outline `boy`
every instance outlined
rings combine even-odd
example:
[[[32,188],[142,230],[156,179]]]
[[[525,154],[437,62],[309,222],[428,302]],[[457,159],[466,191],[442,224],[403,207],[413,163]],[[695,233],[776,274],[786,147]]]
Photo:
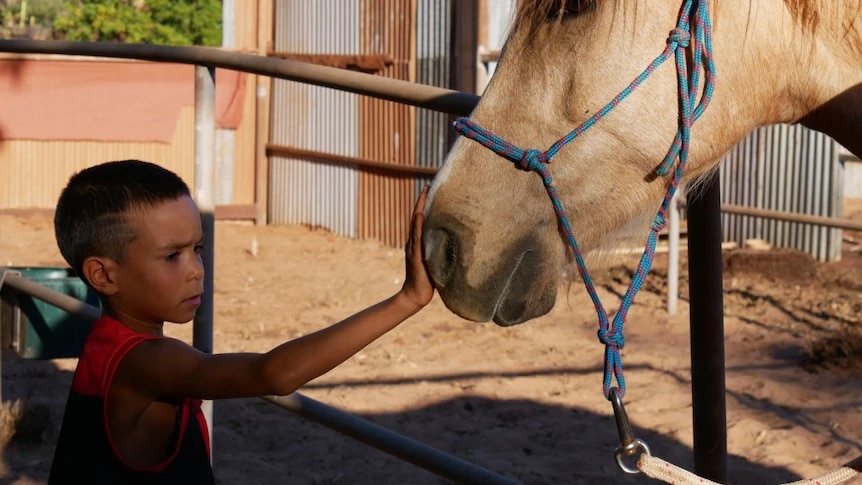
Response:
[[[102,297],[104,316],[93,324],[76,368],[48,483],[214,483],[205,421],[200,410],[200,400],[289,394],[314,378],[324,374],[427,305],[434,293],[423,264],[421,237],[427,186],[417,199],[406,249],[406,276],[404,286],[395,295],[329,327],[279,346],[266,353],[205,354],[183,342],[162,336],[164,321],[179,323],[191,321],[200,302],[205,274],[200,254],[204,239],[199,212],[186,185],[176,174],[151,163],[128,159],[95,166],[73,175],[59,198],[55,215],[55,232],[61,254],[78,275]]]

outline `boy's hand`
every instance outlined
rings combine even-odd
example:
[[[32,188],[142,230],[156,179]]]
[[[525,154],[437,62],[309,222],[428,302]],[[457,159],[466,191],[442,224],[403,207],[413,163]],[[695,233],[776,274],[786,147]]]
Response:
[[[415,205],[411,221],[411,227],[405,248],[406,258],[406,275],[404,284],[401,291],[408,301],[420,307],[427,305],[433,297],[434,289],[428,276],[424,262],[422,238],[422,232],[424,220],[424,210],[429,188],[427,184],[420,194]]]

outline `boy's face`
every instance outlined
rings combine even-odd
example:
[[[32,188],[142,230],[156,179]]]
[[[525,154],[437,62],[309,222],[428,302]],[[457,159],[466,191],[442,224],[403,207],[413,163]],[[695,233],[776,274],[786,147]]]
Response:
[[[201,252],[204,237],[199,212],[193,200],[188,196],[131,211],[127,216],[127,221],[137,237],[126,247],[124,260],[115,267],[117,290],[109,299],[114,316],[136,330],[160,329],[164,321],[180,323],[192,320],[201,301],[204,273]]]

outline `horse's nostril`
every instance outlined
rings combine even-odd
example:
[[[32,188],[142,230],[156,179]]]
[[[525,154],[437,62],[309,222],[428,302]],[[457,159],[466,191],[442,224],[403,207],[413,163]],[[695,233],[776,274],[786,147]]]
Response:
[[[436,286],[440,288],[445,287],[452,277],[457,259],[457,241],[448,231],[441,229],[436,229],[427,234],[425,252],[429,273]]]

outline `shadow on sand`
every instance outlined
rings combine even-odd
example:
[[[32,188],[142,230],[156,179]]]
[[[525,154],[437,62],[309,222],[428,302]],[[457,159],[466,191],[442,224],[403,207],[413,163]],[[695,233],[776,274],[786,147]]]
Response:
[[[613,418],[576,407],[561,407],[525,400],[497,400],[468,395],[404,412],[360,415],[367,419],[399,433],[526,484],[613,483],[643,483],[651,481],[643,476],[627,476],[617,469],[612,454],[618,443]],[[326,483],[373,484],[428,484],[449,483],[443,479],[318,424],[313,423],[260,399],[240,399],[215,402],[214,420],[213,461],[219,484],[258,483],[322,484]],[[49,361],[26,361],[7,354],[3,358],[3,398],[5,402],[25,401],[24,417],[4,451],[0,484],[38,484],[46,481],[71,375]],[[785,469],[760,466],[741,457],[729,457],[730,483],[746,484],[777,483],[800,479]],[[692,449],[673,438],[635,426],[634,434],[648,443],[655,455],[688,469],[692,467]]]

